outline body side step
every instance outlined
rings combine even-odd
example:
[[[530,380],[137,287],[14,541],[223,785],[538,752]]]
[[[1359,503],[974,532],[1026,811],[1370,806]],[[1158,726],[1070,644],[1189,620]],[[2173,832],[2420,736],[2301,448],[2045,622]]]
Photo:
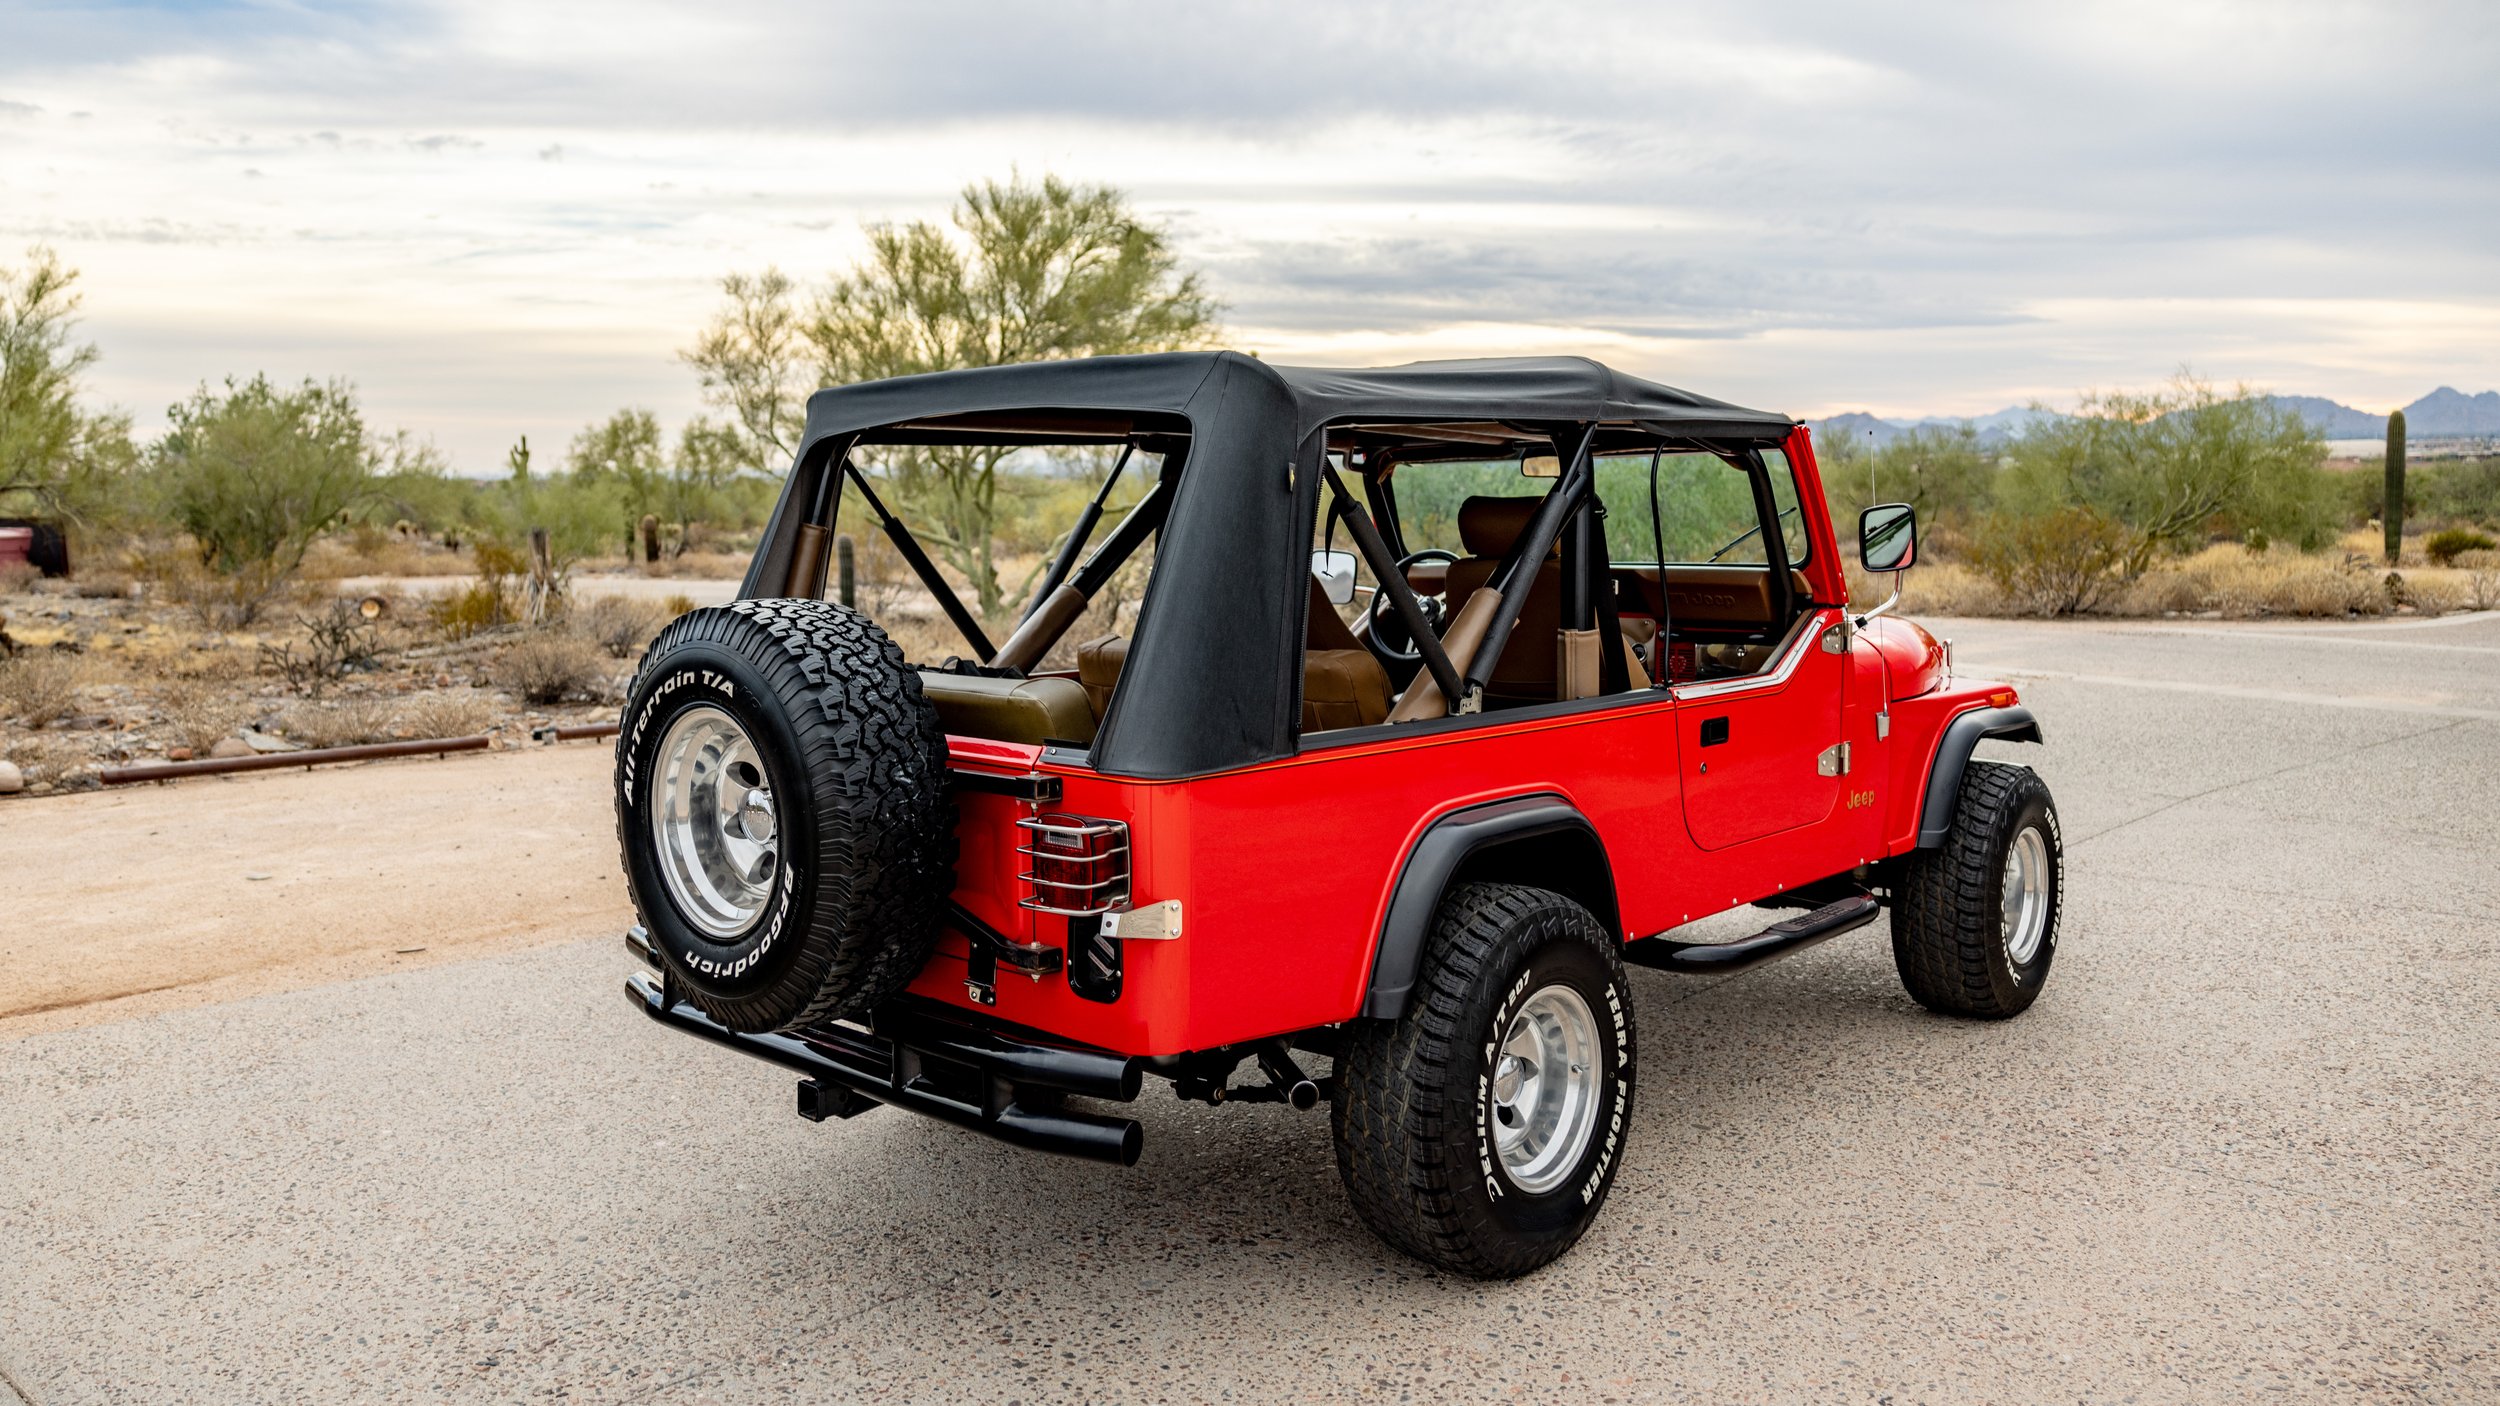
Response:
[[[1752,937],[1729,943],[1676,943],[1659,936],[1628,943],[1621,954],[1626,962],[1674,972],[1727,975],[1745,971],[1872,922],[1881,912],[1881,903],[1871,895],[1859,893],[1772,925]]]

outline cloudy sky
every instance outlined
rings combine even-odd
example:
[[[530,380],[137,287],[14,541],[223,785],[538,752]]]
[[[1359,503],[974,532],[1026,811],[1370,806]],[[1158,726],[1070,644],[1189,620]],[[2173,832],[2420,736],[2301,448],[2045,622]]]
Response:
[[[1788,412],[1972,413],[2195,371],[2384,411],[2439,385],[2500,385],[2500,6],[2201,2],[1892,6],[1742,3],[1588,5],[1027,3],[562,6],[501,0],[57,5],[0,0],[0,265],[41,241],[84,271],[97,394],[150,422],[193,384],[232,372],[352,377],[377,424],[429,434],[469,471],[493,469],[517,433],[545,446],[627,403],[679,422],[699,409],[693,377],[675,360],[727,272],[775,264],[813,278],[854,258],[862,221],[940,215],[962,183],[1017,168],[1118,184],[1163,222],[1227,304],[1230,341],[1278,360],[1347,364],[1525,351],[1578,351],[1698,391]]]

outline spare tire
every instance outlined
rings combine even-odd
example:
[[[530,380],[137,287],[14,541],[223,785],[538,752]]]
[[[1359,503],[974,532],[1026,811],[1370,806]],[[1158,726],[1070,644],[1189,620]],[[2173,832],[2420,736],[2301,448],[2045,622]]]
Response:
[[[735,1031],[775,1032],[863,1012],[900,991],[927,961],[952,884],[955,816],[945,788],[946,746],[933,708],[898,647],[866,617],[831,602],[764,598],[692,611],[665,627],[646,653],[628,695],[617,746],[615,797],[623,864],[637,911],[677,990],[706,1015]]]

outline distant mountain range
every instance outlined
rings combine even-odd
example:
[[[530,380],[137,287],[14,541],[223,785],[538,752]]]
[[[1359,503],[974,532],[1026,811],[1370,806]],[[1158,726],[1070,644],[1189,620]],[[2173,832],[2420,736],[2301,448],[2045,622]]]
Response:
[[[1813,422],[1816,432],[1827,437],[1841,434],[1878,447],[1918,429],[1952,429],[1968,423],[1986,445],[2019,438],[2040,422],[2063,418],[2055,412],[2011,407],[1989,414],[1964,418],[1929,417],[1913,420],[1884,419],[1862,412],[1845,412]],[[2408,439],[2500,438],[2500,390],[2471,395],[2443,386],[2405,406]],[[2299,414],[2329,440],[2384,437],[2388,417],[2355,409],[2320,396],[2272,396],[2272,401]]]

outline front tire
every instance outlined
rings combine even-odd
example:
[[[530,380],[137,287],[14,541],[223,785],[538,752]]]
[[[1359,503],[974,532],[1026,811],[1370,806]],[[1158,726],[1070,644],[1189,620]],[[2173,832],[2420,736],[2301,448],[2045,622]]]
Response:
[[[2056,951],[2062,904],[2062,840],[2053,800],[2045,784],[2026,766],[1973,761],[1965,772],[1952,825],[1942,846],[1910,855],[1895,895],[1891,920],[1896,966],[1906,991],[1922,1005],[1940,1014],[1987,1019],[2008,1019],[2031,1006],[2048,976]]]
[[[1565,1253],[1593,1222],[1616,1176],[1632,1109],[1635,1042],[1629,987],[1613,939],[1585,908],[1558,894],[1509,884],[1465,884],[1450,890],[1439,911],[1409,1008],[1399,1020],[1362,1022],[1352,1033],[1338,1068],[1339,1095],[1331,1112],[1339,1170],[1358,1215],[1390,1245],[1446,1270],[1491,1280],[1525,1275]]]

